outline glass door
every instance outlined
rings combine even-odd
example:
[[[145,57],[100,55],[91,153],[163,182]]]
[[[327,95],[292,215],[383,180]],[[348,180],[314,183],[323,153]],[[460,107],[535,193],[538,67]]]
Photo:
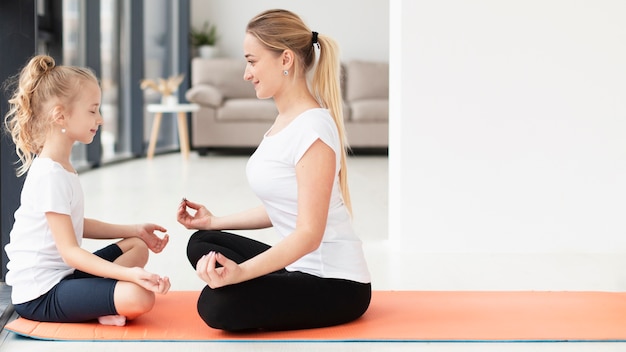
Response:
[[[63,27],[62,34],[63,65],[85,66],[84,54],[85,49],[84,44],[86,39],[83,37],[84,29],[82,25],[83,9],[81,0],[64,0],[62,7],[62,17]],[[86,146],[80,143],[76,143],[72,150],[71,161],[75,168],[80,169],[88,167],[87,154],[87,150]]]
[[[179,28],[177,19],[179,5],[177,0],[153,0],[144,2],[144,78],[153,80],[164,79],[180,74],[177,69],[179,53],[177,49]],[[177,124],[174,116],[163,116],[156,145],[156,151],[168,151],[178,149]],[[147,146],[150,135],[154,117],[144,109],[144,142]],[[147,88],[144,92],[144,104],[157,104],[161,102],[161,94]]]
[[[124,127],[123,115],[121,109],[122,96],[124,89],[120,79],[121,65],[120,45],[121,41],[120,18],[122,9],[118,0],[100,0],[100,33],[101,73],[100,82],[102,90],[102,104],[101,111],[104,121],[101,132],[102,154],[102,162],[104,163],[130,156],[130,130]]]

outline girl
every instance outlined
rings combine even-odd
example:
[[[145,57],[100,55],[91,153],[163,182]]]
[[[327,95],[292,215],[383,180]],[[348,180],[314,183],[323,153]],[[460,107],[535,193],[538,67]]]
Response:
[[[101,324],[122,326],[129,320],[151,310],[157,293],[165,294],[170,288],[169,279],[143,270],[149,255],[148,248],[158,254],[168,242],[168,235],[159,238],[154,231],[166,232],[166,228],[153,224],[129,225],[115,225],[84,217],[84,199],[78,176],[70,162],[71,149],[75,142],[90,144],[103,120],[100,112],[101,92],[96,78],[92,72],[86,69],[68,66],[56,66],[52,57],[41,55],[32,58],[20,73],[4,124],[12,136],[21,164],[18,169],[18,177],[28,172],[21,195],[21,204],[15,214],[15,220],[6,249],[9,259],[6,283],[12,287],[12,302],[17,313],[27,319],[52,322],[79,322],[97,319]],[[123,239],[92,254],[81,248],[82,237],[97,239]]]
[[[248,24],[244,41],[244,54],[248,63],[243,78],[253,83],[258,99],[273,98],[280,114],[247,164],[247,175],[251,186],[262,202],[258,208],[227,216],[215,216],[202,205],[184,199],[178,210],[177,220],[186,227],[200,230],[193,234],[188,243],[188,258],[200,278],[207,283],[198,300],[198,311],[203,320],[211,327],[233,331],[254,329],[281,330],[323,327],[349,322],[361,316],[368,308],[371,296],[370,278],[360,241],[351,225],[351,211],[346,172],[346,153],[339,79],[340,67],[336,44],[331,38],[310,30],[297,15],[285,10],[270,10],[255,17]],[[273,247],[263,243],[223,231],[272,227],[284,238]],[[306,76],[312,71],[311,90]],[[316,49],[319,49],[319,59],[316,64]]]

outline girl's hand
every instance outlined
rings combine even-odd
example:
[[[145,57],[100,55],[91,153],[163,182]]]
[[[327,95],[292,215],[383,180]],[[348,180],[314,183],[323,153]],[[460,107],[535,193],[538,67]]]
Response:
[[[211,252],[199,259],[196,265],[196,269],[197,275],[213,289],[237,283],[244,281],[243,276],[243,271],[237,263],[227,258],[220,253]],[[221,267],[215,267],[218,263],[222,265]]]
[[[139,267],[135,267],[131,269],[135,278],[133,281],[140,286],[150,291],[160,294],[166,294],[169,290],[171,286],[170,281],[168,277],[160,277],[159,275],[150,273]]]
[[[137,237],[141,238],[146,244],[151,251],[155,253],[160,253],[165,247],[169,241],[169,235],[165,234],[162,239],[155,234],[155,231],[164,232],[168,231],[166,229],[160,226],[155,224],[148,223],[146,224],[137,225]]]
[[[200,204],[192,202],[186,199],[183,199],[178,208],[177,213],[177,221],[188,229],[195,229],[199,230],[204,229],[210,229],[211,224],[211,220],[213,215],[207,208]],[[192,215],[187,211],[187,207],[191,209],[196,212]]]

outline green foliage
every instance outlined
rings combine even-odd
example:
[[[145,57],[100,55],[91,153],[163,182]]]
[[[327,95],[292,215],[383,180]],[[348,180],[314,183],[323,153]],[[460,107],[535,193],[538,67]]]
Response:
[[[206,21],[201,29],[197,29],[192,27],[190,33],[191,44],[195,47],[206,45],[215,45],[218,38],[217,35],[217,31],[215,25],[209,25],[209,21]]]

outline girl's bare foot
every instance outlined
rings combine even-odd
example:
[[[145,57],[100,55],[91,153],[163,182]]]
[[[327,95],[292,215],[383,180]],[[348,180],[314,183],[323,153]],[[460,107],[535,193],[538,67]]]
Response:
[[[121,315],[111,315],[107,316],[103,316],[98,318],[99,323],[103,325],[122,326],[124,326],[126,322],[126,317]]]

